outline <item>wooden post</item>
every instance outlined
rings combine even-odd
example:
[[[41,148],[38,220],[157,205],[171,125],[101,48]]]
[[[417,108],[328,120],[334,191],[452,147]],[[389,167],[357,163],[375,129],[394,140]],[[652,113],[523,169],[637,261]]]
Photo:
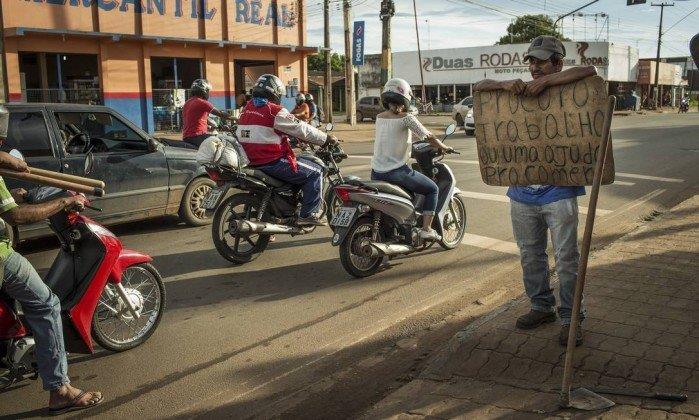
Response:
[[[584,232],[582,243],[572,311],[572,315],[567,344],[565,361],[560,398],[561,406],[569,406],[572,377],[573,361],[577,331],[579,327],[580,317],[580,311],[586,277],[586,273],[598,198],[603,172],[603,167],[607,153],[611,128],[611,122],[617,98],[611,95],[608,99],[607,113],[604,123],[602,140],[595,168]]]

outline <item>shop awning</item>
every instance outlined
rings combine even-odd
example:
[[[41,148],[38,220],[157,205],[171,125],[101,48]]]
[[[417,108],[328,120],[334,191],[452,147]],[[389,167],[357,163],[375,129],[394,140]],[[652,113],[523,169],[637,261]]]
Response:
[[[272,44],[222,40],[214,40],[190,38],[169,37],[145,35],[140,35],[82,31],[55,29],[20,27],[4,28],[4,37],[17,37],[29,34],[37,34],[94,38],[106,38],[116,42],[123,40],[150,41],[157,44],[170,43],[184,43],[197,44],[216,45],[220,47],[231,46],[235,46],[243,48],[263,48],[284,49],[294,51],[300,51],[312,53],[318,53],[327,49],[323,47],[301,46],[285,44]]]

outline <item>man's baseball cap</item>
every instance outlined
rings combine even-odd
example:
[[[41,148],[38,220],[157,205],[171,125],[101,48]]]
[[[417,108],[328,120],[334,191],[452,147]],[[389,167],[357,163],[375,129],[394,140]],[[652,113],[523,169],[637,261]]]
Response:
[[[555,53],[559,54],[564,57],[566,54],[565,48],[560,40],[555,37],[546,35],[540,35],[533,40],[523,58],[523,62],[527,62],[532,57],[541,60],[547,60]]]

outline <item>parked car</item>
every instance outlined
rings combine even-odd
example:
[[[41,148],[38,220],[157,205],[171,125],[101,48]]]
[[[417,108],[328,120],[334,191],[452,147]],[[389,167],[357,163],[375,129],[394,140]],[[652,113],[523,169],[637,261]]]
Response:
[[[467,134],[475,134],[475,124],[473,116],[473,97],[471,96],[465,98],[461,101],[453,105],[452,117],[458,126],[463,127]]]
[[[370,96],[366,97],[363,97],[358,100],[356,107],[356,118],[358,122],[362,122],[366,118],[373,120],[375,120],[378,114],[384,111],[383,105],[381,103],[380,97],[376,96]]]
[[[156,217],[175,213],[187,224],[196,226],[210,223],[210,217],[201,206],[204,197],[215,184],[195,161],[196,150],[172,145],[152,137],[114,110],[105,106],[70,104],[43,104],[11,103],[5,104],[10,114],[8,136],[2,150],[19,149],[30,166],[82,176],[87,153],[93,153],[94,167],[87,177],[103,180],[106,184],[106,195],[101,198],[94,198],[93,204],[104,212],[88,212],[89,216],[105,224],[112,224]],[[44,222],[22,227],[12,232],[15,242],[20,238],[25,239],[51,234]],[[32,183],[6,178],[8,188],[33,188]]]

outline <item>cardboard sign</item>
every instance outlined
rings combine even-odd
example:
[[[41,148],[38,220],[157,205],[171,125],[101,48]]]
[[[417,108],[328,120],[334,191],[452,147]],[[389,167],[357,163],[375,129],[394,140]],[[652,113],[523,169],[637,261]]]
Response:
[[[503,186],[551,185],[562,186],[583,186],[592,184],[595,165],[600,147],[608,97],[604,80],[597,75],[569,84],[548,88],[537,97],[519,96],[504,90],[475,92],[474,107],[475,131],[480,168],[483,181],[488,185]],[[602,178],[603,185],[614,181],[614,165],[610,141]]]

